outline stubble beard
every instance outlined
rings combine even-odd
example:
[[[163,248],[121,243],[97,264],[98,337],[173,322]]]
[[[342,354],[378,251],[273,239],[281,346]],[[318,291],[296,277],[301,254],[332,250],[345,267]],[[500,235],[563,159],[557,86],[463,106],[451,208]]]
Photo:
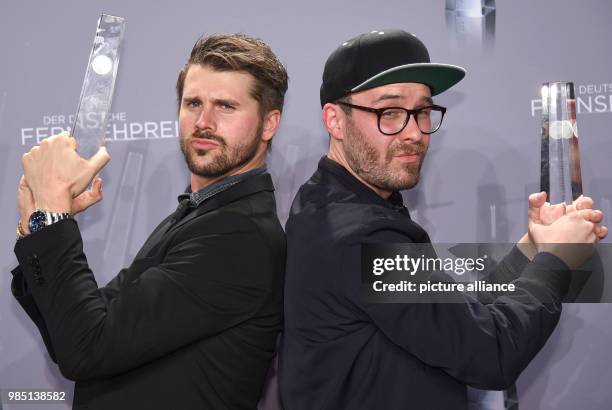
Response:
[[[224,138],[208,131],[202,131],[198,129],[189,137],[180,137],[180,146],[189,170],[191,173],[204,178],[216,178],[226,174],[232,170],[239,168],[253,159],[257,153],[263,130],[263,122],[260,122],[255,133],[255,137],[248,140],[243,144],[230,148]],[[218,147],[211,150],[204,150],[194,149],[189,145],[190,140],[198,138],[207,139],[219,143]],[[202,163],[198,163],[198,158],[206,158],[207,156],[209,160]]]
[[[349,165],[356,174],[370,185],[386,191],[399,191],[413,188],[419,181],[421,168],[426,152],[426,146],[421,142],[410,144],[404,144],[395,140],[389,147],[383,161],[379,161],[379,155],[374,146],[369,144],[364,134],[362,134],[349,119],[347,123],[345,141],[343,145],[346,159]],[[419,160],[414,163],[392,163],[393,157],[401,153],[421,153]]]

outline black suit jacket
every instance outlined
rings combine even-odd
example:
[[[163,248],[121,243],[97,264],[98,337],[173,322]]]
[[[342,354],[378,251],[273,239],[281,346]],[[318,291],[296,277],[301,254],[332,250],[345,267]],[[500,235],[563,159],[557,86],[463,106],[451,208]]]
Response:
[[[268,173],[251,177],[210,198],[178,222],[169,217],[158,226],[146,242],[129,268],[123,270],[105,287],[98,287],[82,250],[82,240],[76,222],[72,220],[58,222],[17,242],[15,250],[20,266],[13,271],[12,293],[38,327],[49,353],[65,377],[76,381],[73,409],[255,409],[282,324],[282,293],[285,258],[285,235],[277,218],[272,182]]]

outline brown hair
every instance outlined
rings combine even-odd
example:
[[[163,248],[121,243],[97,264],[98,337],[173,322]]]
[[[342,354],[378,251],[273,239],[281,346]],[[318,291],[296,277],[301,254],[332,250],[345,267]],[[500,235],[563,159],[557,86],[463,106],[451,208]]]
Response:
[[[285,68],[268,45],[259,39],[240,34],[228,34],[226,35],[214,35],[198,39],[193,48],[187,64],[179,72],[176,87],[178,103],[180,109],[185,78],[190,66],[196,64],[204,66],[208,66],[217,71],[243,71],[252,75],[255,80],[255,85],[251,91],[252,97],[258,101],[261,119],[267,113],[276,109],[282,112],[285,94],[288,86],[288,76]]]

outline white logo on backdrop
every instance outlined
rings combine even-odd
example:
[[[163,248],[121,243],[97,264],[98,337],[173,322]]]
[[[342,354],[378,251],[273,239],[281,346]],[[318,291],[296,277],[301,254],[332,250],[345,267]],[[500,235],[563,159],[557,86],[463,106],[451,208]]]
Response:
[[[577,113],[612,113],[612,83],[600,83],[598,84],[583,84],[575,86],[576,104]],[[542,99],[531,99],[531,113],[532,117],[540,114],[542,109]]]
[[[106,124],[106,135],[105,139],[107,142],[120,141],[155,140],[160,139],[177,138],[179,134],[178,120],[159,121],[129,122],[125,112],[111,113]],[[71,129],[75,115],[50,114],[42,116],[41,125],[34,127],[27,127],[21,128],[20,136],[22,145],[36,145],[46,138]],[[84,118],[85,123],[92,127],[96,127],[97,117]]]

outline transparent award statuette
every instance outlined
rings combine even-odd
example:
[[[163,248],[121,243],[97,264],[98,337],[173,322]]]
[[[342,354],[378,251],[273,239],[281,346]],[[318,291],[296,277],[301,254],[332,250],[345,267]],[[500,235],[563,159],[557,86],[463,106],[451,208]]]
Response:
[[[551,204],[557,204],[563,202],[570,204],[582,194],[582,184],[576,118],[576,101],[574,93],[574,87],[572,82],[552,82],[544,84],[541,90],[542,105],[541,176],[541,190],[546,192],[548,200]]]
[[[119,60],[119,50],[125,29],[125,18],[102,14],[99,20],[82,87],[80,99],[72,128],[71,134],[77,141],[77,150],[82,157],[89,158],[97,152],[100,146],[104,144],[106,132],[106,125],[110,110]]]
[[[494,10],[495,10],[495,0],[446,0],[446,4],[445,8],[447,12],[452,12],[460,16],[473,17],[482,17]]]
[[[475,46],[478,48],[489,49],[493,47],[495,35],[495,31],[496,11],[495,0],[446,0],[445,10],[447,27],[452,35],[451,40],[452,45],[456,47],[468,46]]]

